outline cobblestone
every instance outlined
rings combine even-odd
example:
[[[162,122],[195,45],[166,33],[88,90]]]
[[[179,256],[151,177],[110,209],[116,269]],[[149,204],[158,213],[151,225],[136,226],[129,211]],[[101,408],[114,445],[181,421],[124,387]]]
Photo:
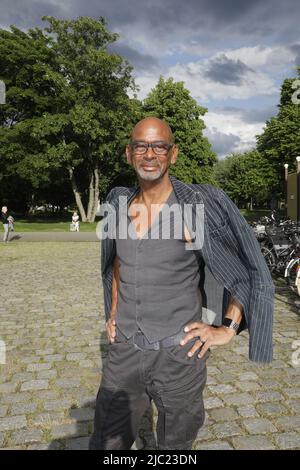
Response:
[[[7,364],[0,368],[0,447],[23,449],[87,449],[89,436],[92,432],[95,402],[107,349],[102,292],[99,281],[99,244],[95,242],[58,243],[54,242],[35,243],[20,242],[8,244],[5,248],[5,256],[1,257],[2,269],[13,275],[13,282],[9,275],[3,279],[2,300],[8,308],[0,308],[1,322],[1,337],[7,344]],[[224,347],[214,348],[208,361],[208,381],[204,396],[207,418],[194,443],[194,449],[300,449],[300,389],[299,385],[300,369],[291,363],[292,341],[300,339],[299,322],[296,309],[289,306],[296,300],[289,291],[281,289],[276,295],[274,331],[274,363],[262,366],[249,362],[247,358],[248,335],[245,331]],[[142,419],[141,432],[145,439],[147,448],[155,445],[149,419]],[[74,259],[79,267],[74,269]],[[3,247],[0,243],[0,257]],[[77,295],[74,305],[74,291]],[[238,356],[238,366],[234,363]]]
[[[239,406],[238,405],[252,404],[255,400],[253,396],[247,393],[239,393],[241,394],[234,393],[236,394],[224,395],[223,394],[223,399],[227,404]]]
[[[223,408],[219,409],[211,410],[209,414],[211,418],[217,421],[230,421],[239,418],[239,416],[237,412],[232,408]]]
[[[80,385],[80,379],[74,379],[70,378],[68,379],[61,379],[56,381],[56,385],[61,388],[66,389],[70,388],[79,387]]]
[[[233,444],[235,449],[240,450],[274,450],[275,448],[274,444],[266,437],[264,436],[259,435],[255,436],[251,436],[235,437],[233,439]]]
[[[80,438],[76,438],[67,440],[66,443],[66,450],[85,450],[88,448],[89,442],[89,437],[82,437]]]
[[[11,415],[19,415],[23,413],[30,414],[34,412],[37,408],[37,404],[35,403],[30,402],[28,403],[19,403],[12,405],[10,412]]]
[[[205,407],[208,411],[210,409],[219,407],[224,405],[222,401],[222,400],[219,399],[221,398],[213,397],[212,398],[208,398],[204,399]]]
[[[21,391],[43,390],[48,388],[49,382],[48,384],[48,380],[32,380],[28,382],[24,382],[21,387]]]
[[[23,414],[19,416],[3,418],[0,419],[0,431],[8,431],[22,428],[26,427],[27,421],[26,422],[26,418]]]
[[[286,433],[275,435],[274,438],[277,444],[280,449],[295,449],[299,450],[300,446],[300,437],[299,432],[297,433]]]
[[[0,394],[3,393],[12,393],[16,391],[17,385],[14,383],[8,383],[10,382],[6,383],[0,384]]]
[[[55,426],[52,430],[52,435],[55,439],[68,437],[71,436],[75,436],[73,437],[80,436],[84,436],[88,434],[88,425],[85,423],[73,423],[69,424],[65,424],[57,426]]]
[[[247,406],[239,406],[237,410],[240,415],[245,418],[256,417],[260,416],[256,409],[253,405],[249,405]]]
[[[66,409],[70,406],[71,402],[71,400],[69,399],[60,399],[62,400],[57,400],[49,401],[44,404],[44,409],[47,411],[54,411],[62,409]]]
[[[231,422],[219,423],[212,426],[212,431],[216,438],[221,438],[235,436],[239,435],[243,432],[241,428],[236,422],[233,422],[229,421]]]
[[[282,417],[275,420],[275,425],[279,430],[280,431],[285,431],[283,432],[289,431],[300,430],[300,416],[284,416],[286,417]]]
[[[20,444],[29,444],[42,441],[43,436],[43,432],[40,430],[36,429],[34,430],[28,430],[20,432],[19,431],[12,434],[11,441],[12,439],[13,444],[19,445]]]
[[[279,403],[274,403],[270,402],[272,403],[265,403],[257,405],[257,408],[260,413],[271,417],[288,413],[287,409],[283,404]]]
[[[82,409],[74,409],[70,411],[70,417],[77,421],[78,422],[86,421],[90,421],[94,419],[94,415],[95,413],[93,409],[88,408],[84,408]]]
[[[7,413],[8,407],[9,406],[0,406],[0,418],[4,417]]]
[[[268,419],[262,418],[252,418],[254,419],[249,419],[244,421],[244,425],[247,430],[250,434],[257,434],[272,433],[277,431],[277,430],[274,426]]]
[[[52,365],[53,364],[45,363],[38,363],[36,364],[32,364],[28,365],[27,370],[31,372],[35,372],[40,371],[51,369]]]
[[[233,449],[229,443],[225,441],[209,441],[211,442],[201,443],[196,443],[193,447],[193,449],[198,450],[233,450]]]

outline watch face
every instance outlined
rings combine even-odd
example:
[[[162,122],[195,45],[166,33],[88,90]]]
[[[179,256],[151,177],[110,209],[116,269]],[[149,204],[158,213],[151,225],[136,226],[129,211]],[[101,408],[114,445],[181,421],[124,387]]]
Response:
[[[239,324],[235,323],[232,319],[226,318],[224,318],[222,324],[227,327],[230,328],[235,329],[233,330],[237,331],[239,327]]]
[[[230,327],[232,323],[232,320],[228,318],[225,317],[223,320],[223,325],[227,327]]]

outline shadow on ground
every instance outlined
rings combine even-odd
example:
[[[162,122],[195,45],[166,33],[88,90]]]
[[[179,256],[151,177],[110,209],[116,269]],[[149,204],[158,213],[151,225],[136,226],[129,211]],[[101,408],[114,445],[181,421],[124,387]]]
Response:
[[[96,396],[95,400],[86,402],[79,408],[69,408],[69,416],[73,424],[68,423],[66,426],[67,433],[52,440],[48,447],[48,450],[88,450],[90,438],[92,434],[95,408]],[[136,440],[132,447],[132,450],[137,450],[146,449],[144,450],[156,449],[156,439],[153,431],[154,427],[154,419],[152,406],[150,406],[142,418],[138,435]],[[107,354],[108,346],[105,332],[101,332],[100,343],[100,351],[102,363],[105,361]],[[102,373],[99,368],[97,372]],[[126,392],[118,392],[124,394]],[[63,433],[63,426],[62,428],[62,435]]]
[[[275,298],[288,305],[290,310],[295,313],[297,314],[299,320],[300,318],[300,297],[295,294],[286,283],[284,279],[278,277],[274,281],[275,287],[276,289],[275,294]],[[279,299],[278,294],[280,294],[280,298]]]

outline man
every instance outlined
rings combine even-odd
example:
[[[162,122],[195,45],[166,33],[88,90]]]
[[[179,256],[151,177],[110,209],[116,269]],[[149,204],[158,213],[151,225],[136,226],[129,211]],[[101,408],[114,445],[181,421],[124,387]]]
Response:
[[[116,211],[119,228],[126,220],[130,228],[131,237],[122,237],[119,230],[102,241],[102,272],[107,334],[110,345],[96,402],[94,433],[90,441],[90,449],[129,449],[135,440],[141,418],[153,399],[158,411],[157,432],[158,448],[163,449],[190,449],[204,420],[203,389],[206,382],[206,361],[212,347],[228,344],[238,332],[248,327],[250,338],[249,358],[258,362],[270,362],[272,358],[272,322],[274,287],[270,275],[252,231],[236,207],[223,191],[210,185],[187,185],[169,176],[169,167],[176,163],[178,152],[169,125],[153,116],[139,122],[133,129],[130,143],[126,149],[127,160],[136,172],[139,183],[137,188],[114,188],[106,199]],[[150,232],[161,235],[163,209],[174,202],[185,211],[185,206],[192,206],[193,220],[197,222],[197,206],[204,208],[204,213],[194,232],[191,217],[183,218],[182,237],[149,237]]]
[[[3,224],[4,232],[3,238],[3,242],[8,242],[9,232],[9,225],[8,214],[8,210],[7,206],[3,206],[1,210],[1,220]]]

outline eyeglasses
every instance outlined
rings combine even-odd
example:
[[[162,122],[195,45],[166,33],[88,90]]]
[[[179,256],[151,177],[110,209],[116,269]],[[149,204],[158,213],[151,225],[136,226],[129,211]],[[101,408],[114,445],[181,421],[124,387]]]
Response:
[[[156,155],[159,155],[166,156],[171,148],[172,148],[174,144],[169,144],[165,142],[161,142],[157,141],[159,142],[153,142],[149,143],[145,142],[131,142],[131,146],[134,152],[135,153],[139,155],[143,155],[147,153],[149,147],[151,147]]]

